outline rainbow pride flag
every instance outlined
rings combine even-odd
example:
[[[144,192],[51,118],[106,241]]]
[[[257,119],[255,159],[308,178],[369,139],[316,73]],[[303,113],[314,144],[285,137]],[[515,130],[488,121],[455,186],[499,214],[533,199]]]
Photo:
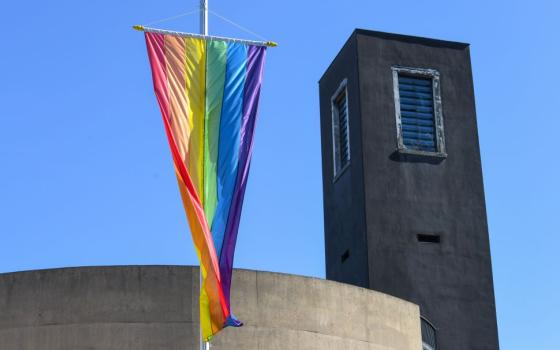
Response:
[[[200,263],[203,281],[200,296],[200,317],[203,339],[207,341],[224,327],[243,325],[231,314],[230,297],[233,259],[243,201],[250,165],[266,47],[235,42],[186,37],[162,33],[146,32],[145,36],[155,89],[172,155],[180,191],[195,247]]]

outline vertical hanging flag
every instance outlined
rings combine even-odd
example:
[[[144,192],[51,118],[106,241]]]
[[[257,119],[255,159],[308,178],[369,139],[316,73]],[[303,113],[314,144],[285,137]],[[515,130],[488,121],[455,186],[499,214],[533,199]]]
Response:
[[[231,314],[230,293],[233,259],[240,217],[250,164],[266,49],[264,45],[255,45],[233,41],[181,36],[167,33],[146,31],[145,36],[152,72],[154,85],[173,159],[179,187],[201,269],[202,281],[200,296],[200,317],[203,339],[207,341],[225,326],[239,326],[243,325]]]

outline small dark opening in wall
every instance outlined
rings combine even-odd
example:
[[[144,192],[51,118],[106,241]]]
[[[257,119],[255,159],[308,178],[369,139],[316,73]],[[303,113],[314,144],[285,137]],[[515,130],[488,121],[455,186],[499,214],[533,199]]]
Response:
[[[440,243],[441,239],[440,240],[440,235],[432,234],[417,234],[417,238],[418,242],[427,243]]]
[[[348,248],[341,256],[341,262],[343,263],[349,258],[350,254]]]

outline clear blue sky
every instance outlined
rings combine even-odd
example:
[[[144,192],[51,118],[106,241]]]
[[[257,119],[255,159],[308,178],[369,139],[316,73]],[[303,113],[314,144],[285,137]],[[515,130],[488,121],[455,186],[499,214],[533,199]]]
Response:
[[[559,118],[560,6],[557,1],[291,1],[210,0],[212,9],[281,44],[269,52],[251,175],[242,219],[235,265],[241,267],[324,277],[322,198],[317,80],[355,27],[467,42],[471,43],[479,129],[490,230],[501,349],[558,349],[560,302],[559,228],[560,165],[558,151]],[[196,264],[156,101],[154,97],[143,35],[130,29],[131,24],[144,23],[195,9],[199,1],[22,1],[1,2],[2,36],[0,52],[0,272],[79,265],[145,264]],[[216,35],[251,37],[213,16],[209,28]],[[162,27],[190,31],[198,30],[197,15],[166,23]]]

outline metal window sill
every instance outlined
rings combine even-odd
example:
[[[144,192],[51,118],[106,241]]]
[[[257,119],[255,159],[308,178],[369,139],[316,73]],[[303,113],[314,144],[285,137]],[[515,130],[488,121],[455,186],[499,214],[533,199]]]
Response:
[[[398,148],[397,151],[399,154],[426,157],[441,159],[443,159],[447,158],[447,153],[443,152],[431,152],[418,150],[403,148]]]

